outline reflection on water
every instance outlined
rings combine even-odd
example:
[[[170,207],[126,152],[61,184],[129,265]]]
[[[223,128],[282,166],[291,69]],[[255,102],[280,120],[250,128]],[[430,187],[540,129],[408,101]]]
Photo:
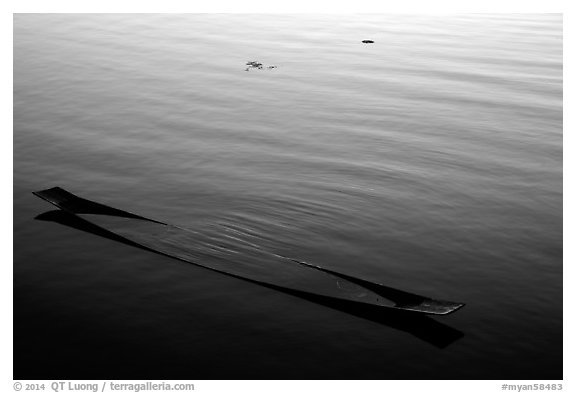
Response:
[[[422,315],[372,307],[364,303],[352,303],[307,292],[280,287],[273,285],[264,285],[279,291],[295,296],[360,317],[394,328],[408,332],[428,342],[441,348],[445,347],[463,336],[462,332]],[[127,245],[144,249],[153,252],[158,252],[110,232],[75,215],[59,210],[52,210],[36,216],[36,220],[55,222],[73,228],[110,239]],[[342,281],[342,285],[354,285],[348,281]],[[357,291],[355,287],[350,291]]]
[[[15,378],[22,378],[348,378],[491,378],[495,379],[562,378],[562,20],[560,15],[483,15],[441,16],[358,15],[122,15],[16,15],[14,26],[14,213]],[[30,191],[59,185],[111,205],[195,230],[206,236],[216,234],[256,244],[275,253],[431,297],[463,300],[468,307],[441,320],[467,335],[442,351],[397,330],[189,266],[170,263],[158,256],[65,227],[32,220],[46,208]],[[44,368],[28,366],[40,351],[55,350],[55,341],[62,356]],[[71,362],[84,350],[92,351],[91,367],[81,368]],[[244,72],[248,60],[278,67]],[[32,327],[39,323],[54,327],[39,336]]]

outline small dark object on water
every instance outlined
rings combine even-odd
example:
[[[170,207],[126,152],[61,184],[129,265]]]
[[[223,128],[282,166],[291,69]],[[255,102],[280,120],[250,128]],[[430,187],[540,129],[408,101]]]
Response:
[[[248,66],[245,70],[245,71],[249,71],[251,68],[262,69],[264,68],[263,64],[259,62],[255,61],[249,61],[245,64]],[[277,68],[277,66],[273,65],[265,67],[269,69]]]
[[[374,43],[374,41],[372,40],[364,40],[361,42],[367,44],[370,43]]]

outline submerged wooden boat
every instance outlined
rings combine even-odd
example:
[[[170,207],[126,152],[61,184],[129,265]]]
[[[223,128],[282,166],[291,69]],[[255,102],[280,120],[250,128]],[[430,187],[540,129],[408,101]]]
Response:
[[[68,213],[73,215],[130,244],[186,262],[285,292],[341,301],[351,304],[366,305],[415,313],[439,315],[449,314],[461,308],[464,304],[450,301],[438,300],[399,290],[276,254],[257,248],[239,248],[233,242],[227,243],[221,240],[215,242],[200,233],[85,199],[77,196],[59,187],[33,193]]]

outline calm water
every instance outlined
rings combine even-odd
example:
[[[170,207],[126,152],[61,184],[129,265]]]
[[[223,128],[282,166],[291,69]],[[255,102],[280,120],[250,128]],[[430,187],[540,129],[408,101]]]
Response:
[[[230,378],[507,379],[562,379],[562,19],[560,15],[475,15],[453,16],[347,15],[316,16],[264,15],[55,15],[15,15],[14,34],[14,378],[226,379]],[[436,320],[463,335],[444,349],[386,322],[364,318],[140,250],[60,224],[33,219],[52,208],[30,192],[58,185],[88,198],[208,234],[230,234],[276,253],[427,296],[465,302],[465,309]],[[244,70],[251,59],[277,68]]]

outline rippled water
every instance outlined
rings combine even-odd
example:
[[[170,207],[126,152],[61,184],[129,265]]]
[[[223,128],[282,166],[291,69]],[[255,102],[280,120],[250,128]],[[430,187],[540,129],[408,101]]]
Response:
[[[203,378],[562,379],[562,17],[558,15],[470,15],[432,16],[376,15],[15,15],[14,36],[14,378],[52,378]],[[88,198],[208,234],[231,233],[280,254],[426,296],[465,302],[468,306],[454,314],[436,320],[464,336],[442,349],[391,323],[367,319],[169,259],[63,225],[33,219],[52,208],[30,192],[58,185]],[[245,69],[247,60],[278,68]]]

